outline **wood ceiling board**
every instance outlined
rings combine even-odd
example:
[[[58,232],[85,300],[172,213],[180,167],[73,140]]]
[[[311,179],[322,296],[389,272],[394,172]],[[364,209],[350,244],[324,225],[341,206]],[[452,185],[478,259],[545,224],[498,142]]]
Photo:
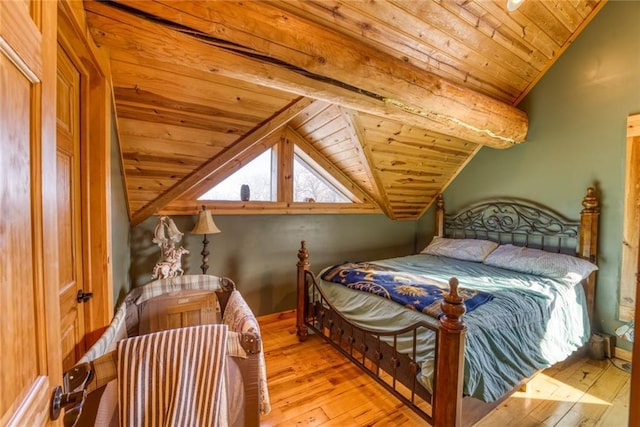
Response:
[[[115,104],[117,117],[159,124],[166,124],[218,133],[230,134],[235,135],[236,139],[244,135],[256,126],[241,125],[235,124],[228,124],[222,120],[218,120],[214,117],[182,112],[173,110],[168,110],[151,106],[148,107],[125,104],[121,103],[116,100]]]
[[[285,103],[291,101],[295,96],[288,92],[282,91],[250,82],[227,77],[211,71],[195,67],[191,67],[186,63],[168,62],[166,58],[152,58],[151,55],[141,56],[134,51],[121,49],[113,47],[108,51],[112,62],[119,62],[127,64],[133,64],[151,69],[169,72],[177,76],[177,80],[187,77],[200,80],[204,82],[209,82],[217,86],[225,85],[230,87],[237,88],[249,93],[254,92],[272,98],[281,98]]]
[[[383,120],[377,117],[366,114],[359,114],[361,124],[367,133],[374,135],[386,135],[392,139],[397,136],[400,135],[410,143],[418,144],[422,147],[439,149],[441,148],[468,151],[474,149],[478,145],[467,141],[434,132],[424,129],[389,120]]]
[[[541,5],[545,7],[555,18],[560,23],[571,33],[575,32],[583,22],[584,18],[578,10],[568,1],[556,1],[541,2]]]
[[[166,157],[154,154],[143,153],[139,152],[125,152],[121,154],[124,161],[128,160],[139,163],[146,162],[156,162],[168,164],[175,163],[186,167],[191,166],[200,166],[200,160],[189,157],[185,157],[181,158],[177,157]]]
[[[390,163],[397,161],[404,161],[409,163],[414,159],[418,159],[423,162],[436,166],[444,167],[455,166],[466,160],[467,156],[446,156],[441,154],[434,150],[424,150],[409,148],[403,148],[399,151],[398,147],[394,147],[390,144],[382,143],[376,143],[372,141],[370,146],[372,157],[370,157],[372,164],[376,166],[386,160]]]
[[[179,75],[138,65],[112,61],[113,85],[124,93],[139,94],[134,99],[154,96],[163,99],[167,99],[181,105],[200,106],[200,110],[226,115],[237,120],[254,123],[264,119],[290,102],[294,96],[288,98],[276,97],[228,84],[217,84],[210,79],[204,80]],[[128,92],[124,89],[133,90]]]
[[[521,11],[507,12],[501,3],[497,3],[493,1],[478,1],[466,6],[466,9],[474,11],[481,9],[486,11],[492,16],[502,23],[503,28],[508,28],[511,32],[519,37],[518,42],[530,49],[534,52],[538,52],[544,58],[546,63],[555,56],[556,50],[559,46]],[[509,34],[506,30],[502,32],[509,38]],[[539,69],[544,72],[544,67]]]
[[[521,13],[526,14],[528,18],[540,28],[542,32],[552,39],[557,46],[562,46],[569,38],[571,34],[570,30],[566,27],[557,18],[548,8],[544,6],[544,2],[524,2],[519,9]]]
[[[189,3],[184,7],[203,8],[198,16],[180,14],[181,23],[195,30],[213,34],[218,38],[254,49],[265,58],[270,57],[304,69],[310,73],[340,82],[348,77],[350,87],[358,88],[350,96],[357,104],[346,105],[341,97],[344,92],[334,85],[311,84],[303,94],[317,98],[328,99],[313,92],[318,89],[331,92],[330,100],[359,110],[374,107],[375,113],[389,116],[398,114],[407,116],[405,120],[420,120],[430,128],[480,143],[505,148],[525,139],[527,124],[526,115],[521,111],[484,95],[456,85],[420,70],[371,47],[290,15],[286,15],[266,3],[258,2],[231,3],[226,2]],[[158,13],[163,19],[176,19],[176,13],[151,2],[131,2],[149,13]],[[291,78],[280,80],[270,74],[269,79],[262,79],[264,85],[270,79],[271,87],[281,83],[281,89],[292,90]],[[181,59],[186,61],[185,46],[188,42],[171,33],[171,41],[181,40]],[[255,71],[258,64],[252,64],[251,69],[241,70],[252,75],[246,77],[255,81],[261,75]],[[239,76],[237,56],[228,60],[236,62],[234,68],[223,67]],[[141,26],[150,28],[155,25],[145,21]],[[169,31],[157,25],[156,30],[161,33]],[[219,63],[224,52],[218,52],[216,58]],[[159,47],[149,46],[148,49],[158,51]],[[203,20],[201,16],[209,16],[211,21]],[[218,72],[223,68],[211,66]],[[290,71],[281,67],[280,73]],[[367,92],[377,95],[372,99]],[[120,26],[118,31],[128,31]]]
[[[519,57],[526,62],[538,72],[544,69],[548,58],[522,38],[524,30],[517,22],[513,21],[511,14],[504,9],[504,2],[498,2],[484,1],[480,2],[467,2],[460,4],[453,2],[440,2],[441,6],[453,14],[457,14],[469,24],[497,44],[503,47]]]
[[[468,147],[454,148],[450,148],[445,145],[444,147],[434,144],[422,145],[419,140],[404,137],[403,135],[391,135],[373,130],[367,129],[367,138],[378,150],[382,150],[391,154],[396,153],[400,155],[412,155],[421,156],[432,158],[445,158],[465,157],[475,149],[476,145],[472,144]]]
[[[133,164],[129,161],[125,161],[123,164],[124,173],[130,177],[142,177],[161,178],[166,177],[179,179],[189,174],[193,170],[189,168],[185,168],[180,165],[170,165],[166,164],[156,165],[151,165],[147,164],[141,165],[133,163]]]
[[[222,148],[226,147],[236,140],[238,136],[224,132],[216,132],[173,125],[166,123],[155,123],[118,117],[118,124],[119,134],[123,136],[145,137],[179,144],[182,143],[193,143]]]
[[[517,87],[524,87],[531,76],[535,75],[538,70],[509,49],[493,40],[482,32],[477,29],[477,22],[470,23],[461,18],[458,13],[452,13],[439,3],[426,1],[418,2],[411,0],[394,0],[394,6],[398,9],[403,9],[403,15],[408,22],[398,22],[400,27],[414,30],[423,42],[435,46],[441,51],[455,60],[455,68],[464,69],[468,74],[475,75],[477,80],[487,82],[491,85],[500,88]]]
[[[300,120],[293,120],[289,123],[289,127],[293,129],[305,138],[308,136],[313,134],[319,130],[331,125],[331,123],[334,127],[337,119],[340,127],[344,127],[345,123],[340,123],[341,116],[340,111],[335,105],[328,104],[321,111],[317,111],[315,115],[305,118],[304,122],[300,122]]]
[[[306,109],[303,113],[291,120],[288,126],[300,133],[301,135],[305,134],[303,128],[310,122],[314,120],[317,116],[333,106],[333,104],[318,100],[315,101],[313,105]]]
[[[278,7],[300,14],[320,24],[349,35],[364,43],[375,44],[377,49],[406,62],[433,73],[441,77],[475,89],[495,98],[510,101],[513,97],[502,87],[491,83],[500,70],[487,70],[494,65],[489,64],[479,68],[477,73],[472,73],[456,58],[461,57],[465,59],[469,56],[476,56],[481,64],[480,56],[462,45],[457,44],[450,49],[455,55],[446,54],[440,48],[436,47],[438,43],[442,44],[443,36],[435,38],[435,30],[417,16],[408,15],[401,8],[386,2],[302,1],[288,2],[278,2]],[[447,39],[444,43],[451,44],[451,39]]]
[[[337,157],[341,156],[345,153],[351,158],[357,158],[354,141],[351,140],[344,128],[339,131],[324,138],[304,138],[308,141],[316,148],[321,151]]]
[[[323,127],[316,130],[313,133],[309,133],[303,137],[310,142],[311,142],[319,147],[326,148],[340,144],[347,140],[350,140],[350,136],[346,131],[346,125],[342,117],[340,117],[328,123]]]
[[[128,185],[129,189],[133,189],[141,191],[147,191],[156,193],[160,193],[166,191],[178,182],[180,178],[172,178],[168,176],[164,178],[141,176],[131,176],[128,181]]]
[[[231,111],[229,106],[225,109],[224,105],[207,105],[197,100],[191,99],[187,102],[180,101],[150,92],[144,90],[140,88],[132,88],[114,87],[114,97],[117,103],[124,105],[157,108],[200,115],[205,115],[230,124],[235,124],[241,126],[253,126],[264,119],[263,112],[259,113],[262,115],[249,114],[245,111]]]
[[[140,203],[146,204],[156,199],[159,196],[155,193],[128,187],[128,194],[130,198],[130,205],[133,209],[134,204],[140,205]]]
[[[140,136],[129,136],[120,138],[123,140],[122,149],[123,152],[149,152],[166,158],[170,162],[172,158],[188,157],[201,163],[217,155],[223,151],[225,147],[195,142],[182,142],[178,143],[159,139]]]

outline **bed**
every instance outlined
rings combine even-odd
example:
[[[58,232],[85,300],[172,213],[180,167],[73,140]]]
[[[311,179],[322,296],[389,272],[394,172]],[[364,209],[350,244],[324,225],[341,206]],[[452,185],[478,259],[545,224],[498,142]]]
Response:
[[[310,332],[322,337],[433,426],[461,425],[463,400],[498,401],[533,374],[566,358],[585,345],[590,335],[590,320],[593,314],[597,252],[599,205],[594,188],[588,188],[578,222],[568,220],[547,207],[521,200],[492,200],[479,203],[452,214],[445,214],[442,196],[438,198],[436,212],[436,237],[420,254],[370,262],[350,261],[325,268],[318,276],[310,271],[309,254],[304,240],[298,253],[297,274],[297,335],[303,342]],[[420,302],[415,284],[420,283],[420,292],[434,296]],[[396,296],[392,288],[399,289],[401,305],[389,299]]]
[[[204,412],[212,420],[206,425],[235,426],[259,426],[260,415],[268,413],[270,408],[264,359],[258,322],[230,278],[205,275],[185,275],[174,278],[157,280],[131,291],[119,307],[111,323],[99,339],[73,368],[65,373],[65,389],[59,406],[65,408],[64,426],[96,426],[141,425],[145,423],[174,425],[167,415],[174,411],[180,423],[203,424]],[[152,377],[149,361],[141,359],[145,343],[155,347],[152,357],[159,366],[160,377]],[[166,373],[172,369],[183,378],[190,378],[184,391]],[[128,347],[133,358],[142,360],[141,367],[147,372],[136,372],[138,360],[126,367],[123,363]],[[157,349],[173,339],[176,344],[165,351],[167,364],[160,360],[162,352]],[[162,408],[163,421],[152,421],[158,416],[147,413]],[[157,403],[168,399],[178,402],[170,407]],[[162,395],[167,384],[175,384],[167,396]],[[202,368],[209,361],[212,368],[223,367],[217,371]],[[165,387],[148,386],[155,381]],[[182,391],[188,398],[176,398]],[[216,405],[211,411],[206,411],[212,402]],[[187,422],[190,413],[196,421]],[[123,398],[128,409],[122,410]],[[216,354],[223,354],[224,364]],[[203,402],[195,402],[201,395]],[[123,390],[136,390],[131,394]]]

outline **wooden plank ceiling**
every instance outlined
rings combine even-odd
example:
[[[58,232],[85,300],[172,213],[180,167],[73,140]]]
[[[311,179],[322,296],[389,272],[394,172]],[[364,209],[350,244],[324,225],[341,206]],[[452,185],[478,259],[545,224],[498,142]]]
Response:
[[[275,142],[288,138],[336,172],[336,179],[360,195],[362,211],[380,211],[395,219],[417,219],[483,146],[501,149],[526,141],[528,117],[514,106],[526,95],[605,3],[598,0],[525,0],[518,10],[508,13],[505,0],[378,0],[259,1],[237,2],[218,1],[128,0],[85,3],[88,24],[95,43],[110,52],[117,124],[131,220],[135,224],[156,213],[196,213],[198,196]],[[276,204],[288,212],[297,212],[295,203]]]

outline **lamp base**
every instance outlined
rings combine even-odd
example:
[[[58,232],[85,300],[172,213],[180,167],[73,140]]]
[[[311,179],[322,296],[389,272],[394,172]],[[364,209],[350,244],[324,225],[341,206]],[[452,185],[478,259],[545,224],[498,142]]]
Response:
[[[203,241],[203,249],[201,253],[202,257],[202,263],[201,267],[202,273],[204,276],[206,274],[209,267],[208,262],[208,258],[209,252],[207,248],[208,246],[209,241],[207,240],[207,236],[205,233]]]

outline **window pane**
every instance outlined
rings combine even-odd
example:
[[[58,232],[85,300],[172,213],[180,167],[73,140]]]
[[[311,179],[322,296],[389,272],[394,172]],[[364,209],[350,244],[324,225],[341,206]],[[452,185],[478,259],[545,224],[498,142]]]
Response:
[[[350,203],[351,201],[331,185],[316,172],[302,161],[296,156],[294,156],[294,202],[306,202],[343,203]]]
[[[249,188],[250,200],[255,201],[272,201],[271,162],[272,150],[269,149],[263,153],[207,192],[198,199],[201,200],[218,200],[237,201],[241,200],[241,187],[246,184]]]

